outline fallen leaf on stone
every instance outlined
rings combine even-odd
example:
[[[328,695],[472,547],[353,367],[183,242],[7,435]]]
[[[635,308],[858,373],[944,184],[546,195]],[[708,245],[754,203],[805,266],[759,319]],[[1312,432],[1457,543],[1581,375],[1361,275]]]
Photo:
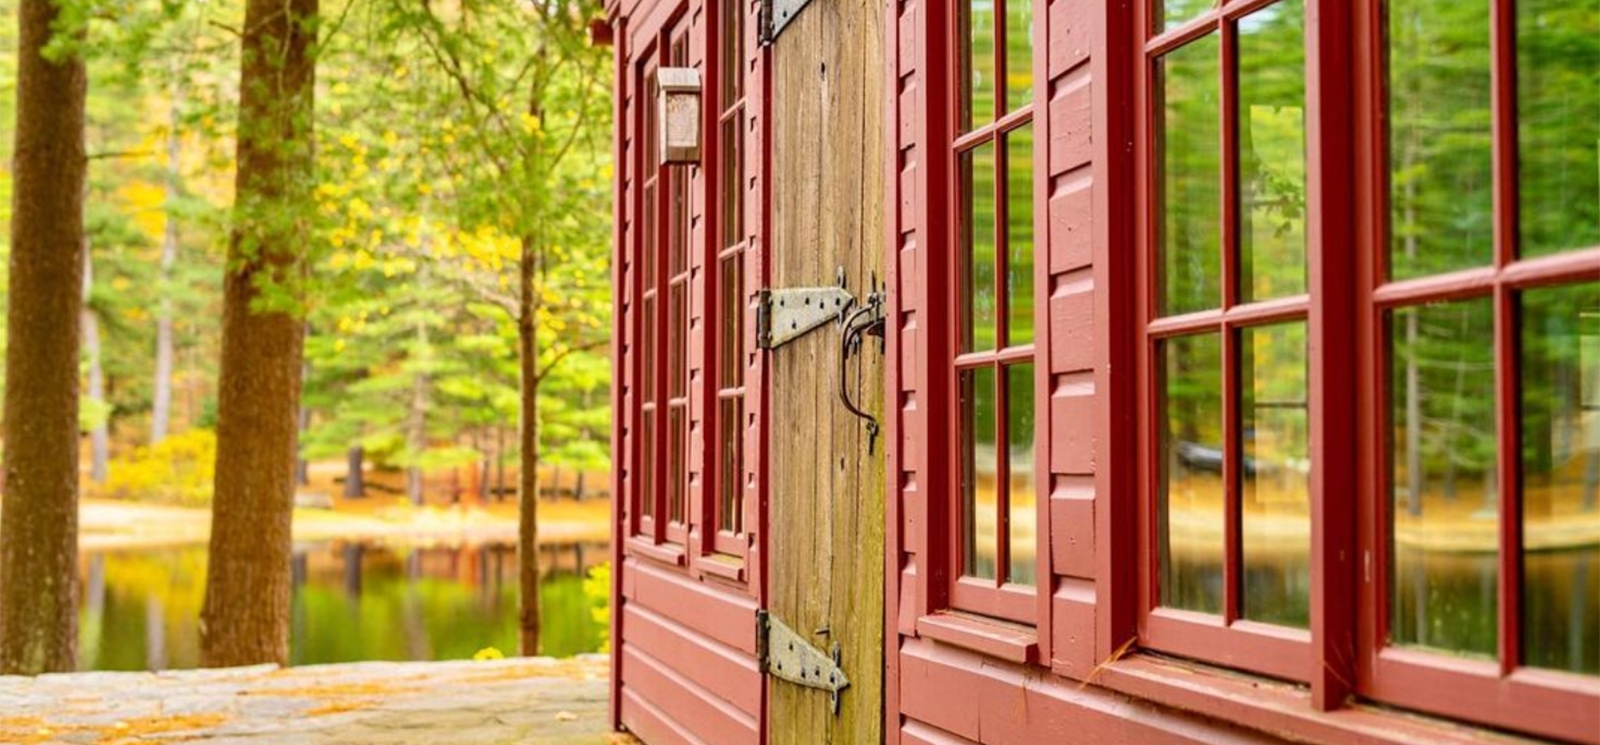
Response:
[[[555,720],[564,722],[571,721],[578,719],[577,715],[569,711],[560,711],[555,716]]]

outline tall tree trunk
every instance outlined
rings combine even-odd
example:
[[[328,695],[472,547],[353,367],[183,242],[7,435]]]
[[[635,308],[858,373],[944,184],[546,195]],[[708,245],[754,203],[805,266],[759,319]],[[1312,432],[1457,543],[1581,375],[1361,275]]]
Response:
[[[423,469],[415,462],[427,450],[427,416],[429,379],[425,367],[417,369],[413,377],[412,397],[407,428],[407,445],[412,463],[406,468],[406,492],[411,504],[422,507],[425,501]],[[416,332],[418,346],[417,351],[425,361],[428,354],[429,339],[426,319],[418,320]]]
[[[364,451],[362,445],[356,445],[348,449],[347,456],[347,474],[345,482],[343,495],[347,498],[364,498],[364,475],[363,471]]]
[[[79,373],[84,194],[86,166],[84,138],[86,85],[85,66],[77,54],[53,62],[41,55],[52,36],[59,12],[53,0],[21,0],[18,10],[19,40],[13,159],[13,191],[3,430],[4,520],[0,522],[0,673],[33,674],[74,669],[77,633],[77,513],[79,466]]]
[[[538,394],[540,379],[538,368],[535,273],[536,248],[532,237],[523,237],[519,266],[519,304],[518,325],[520,388],[519,446],[521,461],[519,469],[519,588],[521,601],[520,616],[520,653],[525,656],[538,655],[540,640],[540,573],[538,549],[538,522],[537,511],[539,451]]]
[[[288,662],[291,584],[291,522],[305,325],[284,292],[300,284],[305,267],[299,251],[306,241],[305,224],[313,162],[314,39],[318,0],[247,0],[242,47],[241,92],[237,141],[236,215],[226,271],[221,367],[218,385],[218,445],[206,593],[201,624],[201,664],[208,667]]]
[[[84,306],[81,312],[84,355],[87,359],[87,379],[86,394],[90,399],[104,403],[107,395],[102,357],[103,352],[97,315],[88,303],[93,283],[91,252],[86,240],[83,255],[84,274],[83,285]],[[90,479],[97,484],[103,484],[108,478],[109,444],[109,421],[104,419],[97,422],[90,430],[91,452]]]
[[[184,93],[180,73],[175,64],[167,143],[167,169],[165,185],[165,220],[159,265],[158,286],[160,294],[157,322],[156,356],[152,404],[150,442],[155,445],[165,439],[169,432],[174,366],[174,309],[170,284],[178,253],[179,234],[176,204],[180,196],[181,168],[181,150],[180,127]]]

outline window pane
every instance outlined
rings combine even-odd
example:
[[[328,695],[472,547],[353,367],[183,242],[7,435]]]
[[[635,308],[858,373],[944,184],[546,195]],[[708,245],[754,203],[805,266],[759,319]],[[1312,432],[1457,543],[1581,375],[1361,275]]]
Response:
[[[1035,443],[1034,366],[1030,364],[1018,364],[1006,368],[1007,386],[1008,480],[1007,490],[1009,505],[1009,581],[1019,584],[1032,585],[1036,583],[1036,554],[1038,523],[1036,494]]]
[[[1522,256],[1540,256],[1571,248],[1600,245],[1600,0],[1518,0],[1517,11],[1518,97]]]
[[[1005,33],[1006,39],[1006,103],[1008,110],[1014,111],[1025,107],[1031,103],[1033,92],[1033,25],[1032,0],[1006,0],[1004,5],[1006,25]]]
[[[1498,537],[1499,523],[1496,462],[1493,303],[1487,298],[1401,309],[1390,317],[1390,483],[1392,506],[1391,640],[1395,643],[1493,657],[1497,647]]]
[[[722,399],[719,423],[722,441],[721,452],[721,484],[720,529],[733,533],[742,533],[742,511],[743,477],[742,442],[743,432],[742,398]]]
[[[1158,111],[1157,156],[1160,184],[1158,190],[1159,314],[1172,315],[1219,307],[1221,250],[1220,65],[1218,36],[1213,33],[1162,57],[1156,62],[1157,90],[1161,97]]]
[[[721,284],[721,334],[719,351],[720,361],[719,389],[738,388],[742,386],[743,349],[744,289],[742,270],[743,254],[735,254],[722,260],[719,280]]]
[[[671,523],[681,524],[685,522],[684,506],[686,451],[686,435],[685,406],[668,406],[668,447],[666,468],[668,476],[667,489],[668,518]]]
[[[1158,497],[1158,540],[1160,579],[1160,602],[1164,606],[1221,614],[1223,601],[1225,538],[1225,507],[1222,471],[1224,452],[1222,396],[1222,348],[1220,334],[1214,333],[1163,340],[1158,346],[1162,421]]]
[[[646,410],[641,413],[640,460],[640,474],[639,497],[640,513],[643,518],[653,518],[654,514],[656,475],[657,464],[655,454],[655,429],[656,411]]]
[[[960,15],[960,47],[961,77],[964,83],[961,87],[960,131],[965,132],[987,124],[996,118],[997,74],[995,67],[996,52],[995,15],[994,0],[965,0],[958,3]]]
[[[1238,78],[1240,267],[1239,290],[1244,302],[1303,294],[1306,288],[1305,225],[1306,196],[1304,39],[1303,35],[1304,5],[1294,0],[1287,0],[1242,18],[1238,27]]]
[[[743,50],[743,11],[745,4],[743,0],[724,0],[721,7],[723,30],[722,61],[722,100],[721,105],[725,110],[741,97],[744,65]]]
[[[1007,346],[1018,346],[1032,343],[1034,339],[1034,249],[1033,135],[1031,123],[1005,135],[1007,166],[1007,257],[1006,288],[1008,335]]]
[[[1198,16],[1218,4],[1218,0],[1151,0],[1153,8],[1152,13],[1154,32],[1158,33],[1181,24]]]
[[[686,283],[671,285],[669,292],[670,302],[667,334],[668,340],[668,386],[667,395],[671,398],[680,398],[685,396],[687,391],[686,385],[687,349]]]
[[[1240,335],[1241,407],[1241,546],[1244,575],[1243,616],[1253,620],[1299,627],[1309,626],[1310,564],[1310,511],[1309,474],[1312,467],[1309,443],[1306,324],[1298,322],[1244,329]]]
[[[1591,529],[1600,524],[1600,282],[1529,291],[1522,296],[1521,383],[1524,567],[1523,645],[1526,664],[1600,675],[1600,534]]]
[[[657,245],[657,182],[652,179],[644,185],[641,207],[640,246],[643,291],[648,291],[656,285]]]
[[[722,199],[720,206],[723,217],[721,242],[724,247],[735,245],[743,239],[743,215],[744,199],[742,156],[742,111],[723,122],[721,140],[723,150],[721,182]]]
[[[1489,0],[1388,0],[1389,143],[1391,207],[1390,276],[1399,279],[1491,264],[1493,254],[1492,167]]]
[[[962,188],[963,261],[962,270],[962,351],[997,349],[997,308],[995,266],[996,250],[996,148],[991,140],[964,154],[960,158],[960,176]]]
[[[659,369],[656,362],[657,313],[656,308],[656,297],[652,295],[644,298],[642,302],[640,335],[641,339],[641,365],[639,374],[642,380],[642,402],[648,404],[656,399],[656,379]]]
[[[669,276],[676,276],[687,271],[688,223],[688,175],[686,171],[676,168],[669,168],[666,172],[666,178],[669,186],[670,216],[668,242],[669,266]]]
[[[964,575],[991,579],[996,578],[998,547],[998,473],[996,431],[996,381],[994,368],[985,367],[960,372],[963,512]]]

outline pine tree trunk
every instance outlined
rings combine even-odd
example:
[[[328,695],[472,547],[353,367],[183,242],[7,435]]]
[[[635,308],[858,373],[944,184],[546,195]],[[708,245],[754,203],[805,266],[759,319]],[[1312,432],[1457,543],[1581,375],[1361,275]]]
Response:
[[[537,506],[539,453],[538,396],[539,386],[535,289],[535,249],[533,239],[524,237],[519,266],[519,309],[518,320],[520,387],[519,447],[521,459],[519,470],[519,529],[520,653],[525,656],[538,655],[540,639],[540,579]]]
[[[248,0],[242,45],[241,95],[238,126],[235,227],[229,249],[218,396],[218,444],[207,584],[201,624],[201,664],[208,667],[288,662],[291,582],[291,525],[305,324],[291,304],[305,269],[299,250],[306,242],[304,219],[312,174],[314,51],[317,0]]]
[[[364,498],[364,475],[363,471],[364,451],[362,446],[357,445],[350,448],[347,453],[347,474],[345,482],[343,495],[347,498]]]
[[[174,311],[170,284],[178,253],[179,236],[176,203],[180,195],[181,159],[180,121],[183,93],[178,71],[174,70],[173,99],[171,104],[167,148],[168,161],[165,188],[165,206],[166,212],[159,266],[158,287],[161,294],[158,308],[156,356],[152,404],[150,442],[155,445],[165,439],[169,432],[174,366]]]
[[[84,306],[81,312],[84,354],[87,364],[87,382],[85,394],[92,400],[104,402],[107,396],[102,355],[103,348],[97,316],[88,303],[93,283],[91,252],[86,240],[83,255],[84,274],[83,283]],[[105,419],[96,423],[90,430],[91,452],[90,476],[93,483],[102,484],[108,479],[109,459],[109,423]]]
[[[18,10],[19,40],[13,158],[13,197],[4,408],[4,520],[0,522],[0,673],[32,674],[74,669],[77,631],[76,587],[79,444],[79,369],[84,197],[86,162],[84,141],[86,76],[82,60],[75,55],[53,63],[40,54],[50,39],[59,11],[52,0],[21,0]]]

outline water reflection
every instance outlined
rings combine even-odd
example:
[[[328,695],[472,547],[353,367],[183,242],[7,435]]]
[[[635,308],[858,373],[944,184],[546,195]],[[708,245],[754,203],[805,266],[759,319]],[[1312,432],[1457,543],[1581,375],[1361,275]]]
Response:
[[[292,665],[367,660],[421,660],[469,658],[487,646],[509,654],[517,649],[517,565],[514,546],[494,544],[446,547],[401,547],[343,542],[297,547],[294,557],[290,652]],[[205,586],[206,552],[204,545],[91,552],[81,558],[80,669],[135,670],[197,667],[199,662],[199,615]],[[603,630],[591,613],[594,601],[584,595],[583,573],[609,556],[601,543],[542,547],[543,652],[557,657],[598,650]]]

